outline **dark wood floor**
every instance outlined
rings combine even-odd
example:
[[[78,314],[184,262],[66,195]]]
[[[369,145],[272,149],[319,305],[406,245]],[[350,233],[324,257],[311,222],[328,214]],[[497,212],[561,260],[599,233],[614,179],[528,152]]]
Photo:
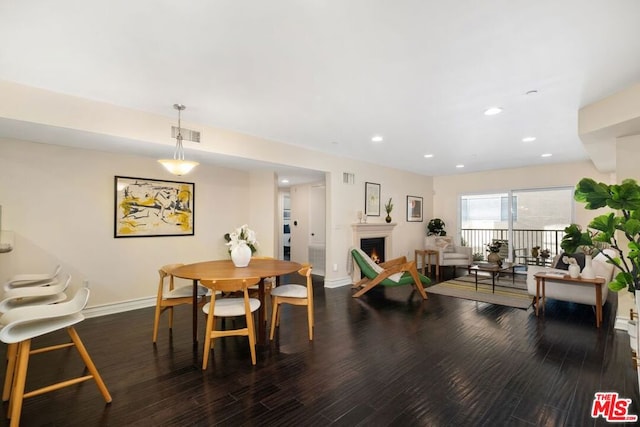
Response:
[[[613,329],[615,297],[606,305],[604,327],[595,329],[592,309],[582,305],[548,302],[545,319],[537,319],[532,309],[523,310],[435,295],[422,303],[407,287],[371,292],[361,299],[352,299],[349,287],[328,290],[317,284],[315,342],[308,342],[304,308],[285,307],[278,340],[259,352],[257,366],[251,366],[246,339],[227,338],[217,346],[207,372],[200,369],[202,347],[192,347],[189,308],[178,309],[172,336],[163,322],[157,347],[151,343],[153,308],[85,320],[77,328],[113,396],[113,403],[105,405],[94,384],[90,382],[25,400],[21,424],[27,426],[271,425],[480,426],[573,426],[608,425],[589,416],[595,391],[617,391],[622,397],[633,399],[631,413],[640,414],[640,399],[629,357],[628,335]],[[75,350],[64,350],[55,354],[33,356],[29,371],[28,388],[81,371]],[[38,342],[50,342],[55,336],[47,336]]]

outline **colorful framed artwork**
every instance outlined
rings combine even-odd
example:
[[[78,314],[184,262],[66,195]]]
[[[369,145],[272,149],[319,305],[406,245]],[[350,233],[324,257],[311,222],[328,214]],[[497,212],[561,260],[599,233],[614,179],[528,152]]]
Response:
[[[129,237],[187,236],[194,235],[194,199],[195,183],[169,181],[119,176],[115,176],[114,238]]]
[[[370,216],[380,216],[380,196],[381,188],[380,184],[365,182],[365,215]]]
[[[407,222],[423,222],[423,198],[415,196],[407,196]]]

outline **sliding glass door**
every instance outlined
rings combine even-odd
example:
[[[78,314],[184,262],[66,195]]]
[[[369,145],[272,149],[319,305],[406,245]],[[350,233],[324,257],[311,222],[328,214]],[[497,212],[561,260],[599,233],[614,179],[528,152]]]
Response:
[[[500,239],[502,245],[500,254],[503,258],[526,264],[549,263],[555,254],[560,253],[560,244],[564,228],[573,221],[573,187],[540,189],[512,190],[506,192],[462,195],[460,199],[460,209],[461,231],[463,243],[473,248],[474,257],[478,260],[486,258],[486,245]],[[545,256],[547,249],[549,257]]]

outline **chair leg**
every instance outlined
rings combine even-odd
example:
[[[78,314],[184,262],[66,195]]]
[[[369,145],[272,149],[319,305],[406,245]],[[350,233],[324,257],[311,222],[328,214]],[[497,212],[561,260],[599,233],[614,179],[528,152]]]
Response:
[[[81,340],[74,327],[68,327],[67,330],[80,355],[93,378],[100,392],[107,403],[111,403],[112,398],[104,382]]]
[[[253,313],[250,312],[246,314],[246,318],[248,334],[252,364],[252,365],[256,365],[256,350],[255,345],[256,345],[254,324],[253,319]]]
[[[211,350],[213,343],[211,337],[211,333],[215,323],[215,319],[211,312],[207,315],[207,319],[205,333],[205,338],[203,354],[203,361],[202,370],[206,370],[208,365],[208,361]],[[208,310],[213,310],[214,308],[210,306]]]
[[[18,343],[8,344],[7,353],[7,363],[4,386],[3,390],[2,401],[8,401],[10,397],[14,379],[15,375],[16,361],[17,357]]]
[[[31,340],[27,340],[22,342],[18,343],[16,369],[14,381],[11,393],[9,412],[11,420],[9,425],[12,427],[18,427],[19,425],[24,393],[29,356],[30,350]]]
[[[158,305],[156,305],[155,315],[154,316],[153,337],[152,342],[155,343],[157,342],[157,338],[159,326],[161,311],[161,307]]]
[[[172,329],[173,325],[174,310],[173,307],[170,307],[168,308],[169,312],[169,318],[168,316],[169,322],[169,329]]]
[[[277,322],[279,305],[275,297],[272,297],[272,316],[271,321],[270,336],[270,340],[273,340],[275,331],[276,323]]]
[[[309,340],[312,341],[313,339],[313,325],[314,321],[313,314],[313,308],[311,305],[307,305],[308,319],[309,336]]]

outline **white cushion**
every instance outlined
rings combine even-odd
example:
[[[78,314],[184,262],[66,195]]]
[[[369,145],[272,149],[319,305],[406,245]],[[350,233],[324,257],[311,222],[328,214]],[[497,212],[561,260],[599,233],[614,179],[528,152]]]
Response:
[[[273,289],[271,293],[272,296],[288,297],[297,298],[307,298],[307,287],[305,286],[293,284],[289,284],[287,285],[282,285]]]
[[[468,260],[468,255],[465,253],[455,252],[451,252],[449,253],[444,253],[443,255],[443,259],[446,260]]]
[[[245,315],[244,300],[243,298],[221,298],[215,300],[215,309],[214,316],[221,317],[228,317],[243,316]],[[249,298],[250,308],[251,312],[258,310],[261,304],[259,300],[254,298]],[[205,314],[209,313],[210,302],[203,306],[203,310]]]
[[[453,239],[450,237],[437,236],[434,240],[435,246],[440,250],[446,253],[455,252],[455,248],[453,243]]]
[[[182,298],[187,297],[191,297],[193,294],[193,286],[181,286],[183,287],[176,288],[172,291],[163,294],[163,299]],[[207,295],[209,290],[205,287],[198,285],[198,295],[199,297]]]

